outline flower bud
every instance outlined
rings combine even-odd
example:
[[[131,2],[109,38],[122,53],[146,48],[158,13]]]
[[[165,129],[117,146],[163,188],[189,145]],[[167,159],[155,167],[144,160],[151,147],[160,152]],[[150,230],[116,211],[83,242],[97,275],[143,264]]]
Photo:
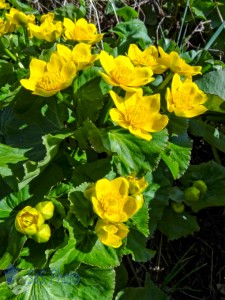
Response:
[[[43,224],[43,225],[40,229],[36,234],[32,236],[32,240],[33,238],[36,242],[40,243],[44,243],[48,242],[49,238],[50,240],[51,234],[51,230],[48,224]]]
[[[104,244],[111,247],[116,248],[120,247],[122,244],[122,239],[126,237],[129,231],[126,225],[122,223],[113,223],[103,219],[99,219],[95,227],[96,234],[97,234],[100,241]]]
[[[178,202],[173,202],[171,205],[172,209],[177,213],[182,213],[184,211],[185,207],[185,206],[182,202],[176,203]]]
[[[132,195],[132,197],[136,199],[136,203],[138,208],[136,209],[138,210],[143,206],[144,200],[143,195],[141,194],[135,194],[137,195]]]
[[[44,216],[45,220],[48,220],[52,218],[53,216],[54,210],[54,206],[52,202],[50,201],[42,201],[44,202],[40,202],[34,207]]]
[[[30,206],[26,206],[18,213],[15,220],[15,224],[16,230],[26,235],[33,235],[37,233],[45,222],[45,220],[43,216],[37,209],[33,208]]]
[[[193,183],[193,187],[195,187],[200,190],[200,194],[203,195],[207,192],[207,186],[204,181],[200,180],[195,181]]]
[[[200,195],[200,190],[197,188],[193,186],[192,187],[188,187],[184,192],[184,197],[186,201],[193,202],[199,201]]]
[[[128,180],[129,184],[129,194],[133,195],[142,193],[147,187],[148,186],[148,182],[146,181],[144,177],[143,177],[139,179],[132,176],[127,176],[126,179]]]

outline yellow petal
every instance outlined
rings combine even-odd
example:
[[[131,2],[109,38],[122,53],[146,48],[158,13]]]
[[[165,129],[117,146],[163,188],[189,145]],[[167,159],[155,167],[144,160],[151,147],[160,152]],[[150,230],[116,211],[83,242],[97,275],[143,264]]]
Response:
[[[99,73],[108,84],[114,86],[118,86],[119,84],[114,81],[111,77],[104,73],[100,71],[99,72]]]
[[[109,92],[111,97],[112,98],[114,103],[117,108],[121,111],[125,110],[125,106],[124,101],[125,103],[124,99],[123,99],[117,95],[114,91],[110,90],[112,91]]]
[[[174,109],[174,113],[178,116],[180,117],[191,118],[199,115],[202,114],[207,111],[207,108],[202,105],[199,105],[194,108],[189,110],[185,110],[179,109],[175,107]]]
[[[129,129],[130,133],[131,133],[137,137],[145,140],[150,141],[152,139],[152,135],[148,132],[146,130],[134,128],[131,126],[129,126]]]
[[[101,51],[100,56],[99,55],[100,62],[103,68],[108,75],[116,66],[115,63],[115,61],[114,57],[110,55],[106,52],[105,51]]]
[[[154,113],[156,114],[152,114],[151,119],[151,123],[145,126],[143,126],[143,129],[150,132],[156,132],[160,131],[165,128],[168,123],[169,120],[167,116],[166,115],[162,115],[158,113],[159,114]]]
[[[112,120],[114,122],[118,124],[122,127],[124,128],[128,128],[129,126],[125,120],[123,113],[121,113],[118,109],[112,108],[114,109],[111,109],[109,113]]]
[[[137,205],[137,200],[133,197],[129,196],[127,199],[126,203],[124,205],[124,210],[127,215],[128,219],[134,215],[139,209],[140,208],[138,204]]]
[[[133,81],[131,82],[130,86],[137,86],[139,87],[148,83],[154,80],[155,79],[151,77],[153,74],[153,72],[151,68],[147,67],[139,67],[141,68],[136,67],[134,71],[135,75],[135,77]]]

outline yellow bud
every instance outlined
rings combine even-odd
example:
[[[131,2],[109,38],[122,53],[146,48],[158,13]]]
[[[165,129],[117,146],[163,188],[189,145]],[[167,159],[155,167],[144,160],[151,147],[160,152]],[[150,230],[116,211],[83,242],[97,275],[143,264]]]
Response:
[[[184,196],[185,200],[191,202],[195,202],[199,201],[200,195],[200,190],[193,186],[192,187],[188,187],[184,192]]]
[[[36,242],[40,243],[44,243],[48,242],[49,238],[50,240],[51,234],[51,230],[48,224],[44,224],[36,234],[32,236],[32,240],[33,238]]]
[[[26,206],[18,213],[15,220],[15,224],[16,230],[26,235],[33,235],[37,233],[42,226],[44,224],[45,220],[43,216],[37,209],[33,208],[30,206]]]
[[[194,181],[193,186],[194,187],[195,187],[200,190],[200,194],[202,194],[202,195],[206,193],[207,191],[207,186],[204,181],[200,180],[196,180],[198,181]]]
[[[42,201],[44,202],[40,202],[34,207],[44,216],[45,220],[48,220],[52,218],[54,213],[54,206],[52,202],[50,201]]]
[[[129,184],[129,194],[133,195],[142,193],[147,187],[148,186],[148,182],[146,181],[144,177],[143,177],[139,179],[132,176],[127,176],[126,179],[128,180]]]
[[[182,213],[184,211],[185,207],[185,205],[184,204],[180,202],[180,203],[173,202],[171,205],[172,209],[177,213]]]

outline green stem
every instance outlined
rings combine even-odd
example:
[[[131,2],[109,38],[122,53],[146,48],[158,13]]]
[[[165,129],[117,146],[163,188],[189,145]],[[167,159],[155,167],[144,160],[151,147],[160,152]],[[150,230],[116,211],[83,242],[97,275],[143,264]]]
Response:
[[[3,48],[5,52],[10,58],[16,62],[17,60],[16,56],[9,50],[7,49],[2,41],[2,39],[0,39],[0,44]]]
[[[74,111],[74,108],[72,104],[71,106],[71,104],[68,100],[64,99],[63,94],[62,96],[61,92],[58,92],[56,95],[59,101],[64,104],[73,111]]]
[[[171,71],[166,77],[163,82],[159,85],[155,91],[156,92],[158,92],[164,89],[167,84],[169,83],[173,76],[173,74]]]

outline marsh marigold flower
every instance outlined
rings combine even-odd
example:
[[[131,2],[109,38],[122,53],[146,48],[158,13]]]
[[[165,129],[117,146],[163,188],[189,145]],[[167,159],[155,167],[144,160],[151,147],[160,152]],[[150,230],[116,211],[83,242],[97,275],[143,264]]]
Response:
[[[158,47],[159,52],[161,56],[158,62],[168,67],[174,73],[176,73],[182,76],[189,77],[191,77],[198,74],[202,74],[201,71],[202,67],[200,66],[191,66],[186,63],[184,59],[180,58],[179,54],[177,52],[173,51],[168,54],[160,47]]]
[[[41,201],[43,202],[39,202],[35,207],[43,216],[46,219],[44,220],[48,220],[52,218],[54,213],[54,206],[52,202],[50,201]]]
[[[82,70],[90,66],[94,63],[94,61],[98,59],[99,55],[98,54],[94,54],[94,56],[91,52],[91,45],[90,45],[83,43],[79,43],[74,47],[72,51],[71,58],[73,60],[77,67],[77,70]]]
[[[202,105],[207,101],[207,97],[205,93],[198,88],[198,86],[189,79],[182,81],[179,76],[180,75],[176,74],[173,76],[171,90],[168,87],[166,94],[167,108],[169,112],[174,112],[176,116],[190,118],[204,113],[208,109]]]
[[[2,20],[4,19],[0,18],[0,37],[8,33],[9,33],[13,32],[16,28],[16,25],[11,23],[7,20]]]
[[[33,91],[33,94],[38,95],[45,97],[49,97],[66,88],[70,86],[76,74],[76,66],[71,60],[67,60],[56,51],[51,55],[49,63],[35,58],[31,59],[30,68],[30,79],[23,79],[20,81],[23,87],[29,90]]]
[[[119,86],[123,89],[130,92],[135,91],[143,85],[145,85],[155,79],[151,77],[154,73],[150,67],[135,67],[129,58],[125,56],[120,55],[115,58],[111,55],[104,51],[101,51],[100,56],[100,62],[102,66],[106,73],[100,72],[101,75],[105,81],[109,84],[113,86]]]
[[[48,242],[49,238],[50,240],[51,234],[51,230],[49,225],[47,224],[43,224],[42,226],[36,234],[32,235],[32,240],[33,238],[36,242],[40,243],[44,243]]]
[[[49,42],[53,42],[58,40],[62,33],[63,28],[62,23],[61,21],[54,22],[51,18],[52,17],[46,17],[42,23],[41,22],[40,26],[30,23],[28,25],[29,29],[30,37],[35,37],[41,40],[45,40]]]
[[[35,23],[35,16],[30,14],[31,15],[26,14],[21,11],[18,10],[14,8],[11,8],[9,12],[10,13],[6,13],[6,17],[11,23],[16,25],[19,26],[27,26],[29,22],[30,23]]]
[[[64,26],[64,32],[65,38],[69,40],[73,40],[79,42],[83,42],[91,45],[99,42],[103,38],[103,34],[99,34],[97,33],[97,29],[95,25],[91,23],[89,23],[83,18],[80,19],[74,22],[68,18],[64,18],[63,24]]]
[[[107,220],[99,219],[96,224],[95,228],[96,234],[97,234],[100,241],[104,244],[111,247],[116,248],[120,247],[122,243],[122,239],[126,237],[129,231],[126,225],[122,223],[112,223]]]
[[[11,6],[7,3],[5,3],[5,0],[0,0],[0,9],[9,9],[10,7]]]
[[[156,94],[148,96],[142,96],[143,92],[141,88],[135,93],[126,93],[125,99],[120,98],[115,92],[111,91],[110,90],[110,94],[117,108],[112,108],[110,111],[110,116],[112,120],[122,127],[128,129],[130,133],[138,137],[150,141],[152,138],[151,132],[156,132],[160,131],[167,125],[168,121],[168,116],[159,114],[160,106],[160,94]]]
[[[150,67],[153,71],[156,74],[160,74],[164,72],[167,68],[167,66],[163,65],[159,57],[157,48],[155,46],[151,46],[146,49],[143,51],[140,50],[136,44],[131,44],[129,47],[127,55],[135,66],[143,66]]]
[[[95,185],[95,190],[91,197],[91,200],[93,204],[93,208],[95,212],[100,218],[108,220],[108,221],[116,223],[125,222],[136,213],[140,209],[139,204],[137,200],[133,197],[128,195],[129,183],[124,177],[120,177],[113,180],[103,179],[97,181]]]
[[[33,235],[37,233],[45,222],[45,220],[43,216],[37,209],[33,208],[30,206],[25,206],[17,215],[15,221],[15,226],[17,230],[23,234],[28,235]]]

